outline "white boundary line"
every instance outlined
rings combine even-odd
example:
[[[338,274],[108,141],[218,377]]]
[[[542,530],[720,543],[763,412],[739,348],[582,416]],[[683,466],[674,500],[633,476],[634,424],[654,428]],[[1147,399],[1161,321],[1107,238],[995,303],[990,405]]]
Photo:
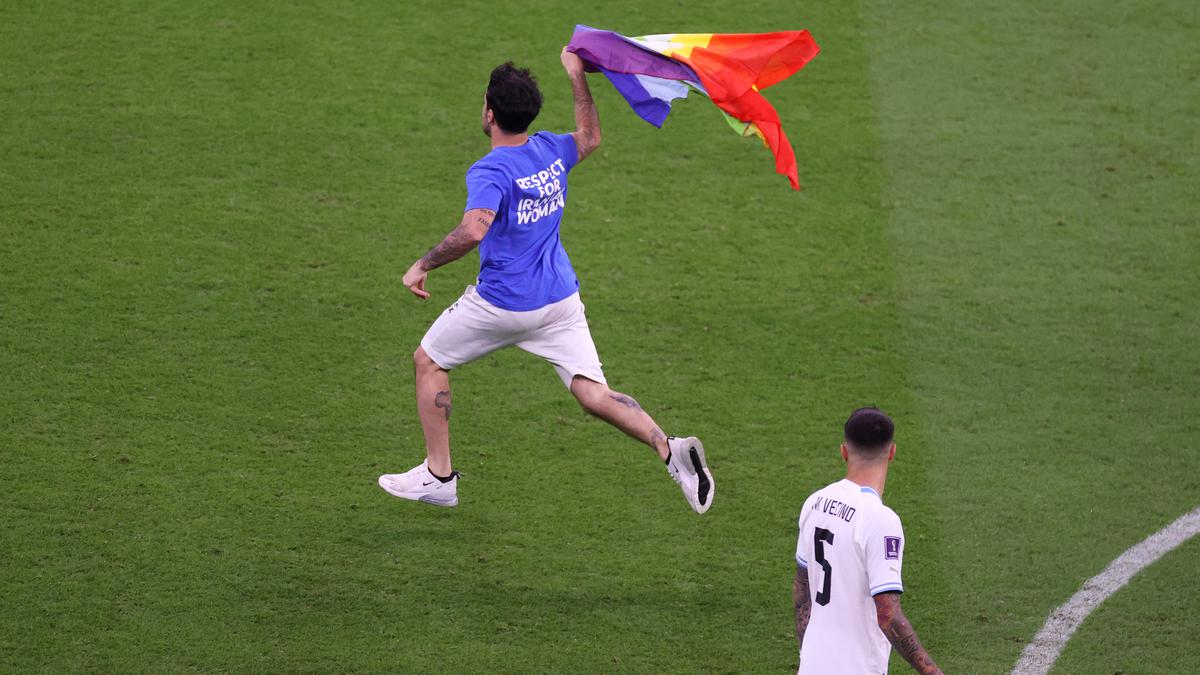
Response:
[[[1086,617],[1106,599],[1125,585],[1137,573],[1192,537],[1200,533],[1200,505],[1123,553],[1099,574],[1090,579],[1065,603],[1053,611],[1042,628],[1024,650],[1011,675],[1045,675],[1054,664],[1069,639]]]

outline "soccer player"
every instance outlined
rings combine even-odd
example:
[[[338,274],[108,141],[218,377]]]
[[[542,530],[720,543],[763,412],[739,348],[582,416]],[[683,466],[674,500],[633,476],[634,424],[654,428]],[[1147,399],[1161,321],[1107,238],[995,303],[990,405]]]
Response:
[[[862,408],[853,412],[845,423],[841,455],[847,466],[847,477],[816,492],[805,501],[799,520],[799,538],[796,555],[797,569],[793,589],[796,629],[800,647],[799,674],[832,674],[879,675],[887,672],[891,646],[921,674],[938,674],[942,672],[926,652],[900,607],[904,537],[899,517],[881,501],[890,462],[895,458],[894,425],[889,417],[876,408]]]
[[[602,419],[657,451],[694,512],[705,513],[713,503],[714,485],[701,442],[696,437],[669,437],[633,397],[608,388],[578,292],[579,282],[560,240],[559,227],[568,200],[568,173],[597,148],[601,140],[599,117],[587,86],[582,60],[564,48],[560,57],[573,89],[576,131],[566,134],[527,131],[542,106],[542,96],[533,75],[509,62],[494,69],[483,100],[482,131],[490,138],[491,151],[471,166],[466,175],[467,199],[461,223],[405,273],[402,284],[422,300],[430,296],[424,287],[428,273],[480,247],[480,269],[477,281],[432,324],[414,355],[416,400],[426,446],[426,460],[406,473],[380,475],[379,485],[393,496],[448,507],[457,506],[458,473],[452,470],[449,442],[451,399],[448,371],[478,359],[498,349],[515,346],[547,360],[585,411]]]

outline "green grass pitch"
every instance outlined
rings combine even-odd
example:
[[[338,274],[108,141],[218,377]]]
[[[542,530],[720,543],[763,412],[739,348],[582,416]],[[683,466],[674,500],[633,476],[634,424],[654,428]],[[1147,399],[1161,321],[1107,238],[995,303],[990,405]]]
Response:
[[[239,2],[15,2],[0,11],[0,672],[795,672],[789,600],[797,510],[809,492],[840,477],[838,427],[852,407],[876,403],[897,417],[899,454],[884,496],[907,525],[905,610],[947,673],[1007,673],[1048,613],[1128,547],[1197,505],[1200,488],[1200,238],[1194,189],[1200,184],[1199,18],[1193,2],[786,2],[428,2],[243,3]],[[768,92],[797,150],[804,192],[792,193],[761,146],[735,137],[707,101],[682,101],[661,132],[638,120],[601,77],[591,78],[606,136],[602,148],[573,174],[563,231],[610,383],[638,397],[668,432],[702,437],[720,490],[712,511],[696,518],[651,452],[581,413],[547,365],[519,352],[504,352],[454,373],[453,440],[462,504],[448,511],[392,499],[374,485],[377,474],[408,469],[424,452],[412,400],[410,356],[425,328],[473,277],[476,256],[430,275],[431,302],[413,300],[399,283],[406,266],[458,222],[466,167],[488,149],[477,122],[488,70],[508,58],[533,67],[547,97],[537,128],[568,130],[572,109],[557,53],[577,22],[633,34],[810,29],[824,50],[806,70]],[[1138,576],[1084,623],[1055,673],[1200,672],[1200,545],[1193,540]]]

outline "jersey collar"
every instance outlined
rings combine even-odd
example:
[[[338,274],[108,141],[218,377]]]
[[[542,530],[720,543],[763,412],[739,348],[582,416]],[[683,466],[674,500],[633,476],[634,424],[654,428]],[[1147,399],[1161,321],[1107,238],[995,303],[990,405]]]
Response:
[[[874,495],[878,499],[882,500],[880,495],[872,488],[868,486],[863,486],[856,483],[846,478],[845,481],[850,483],[851,485],[855,487],[862,493],[868,493]]]

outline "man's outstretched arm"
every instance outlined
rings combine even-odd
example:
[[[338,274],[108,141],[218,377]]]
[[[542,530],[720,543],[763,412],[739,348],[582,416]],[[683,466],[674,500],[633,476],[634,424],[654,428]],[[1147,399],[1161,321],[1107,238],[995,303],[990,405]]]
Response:
[[[802,647],[804,637],[811,614],[811,604],[810,589],[807,572],[803,567],[797,564],[793,587],[793,600],[795,616],[795,624],[798,646]]]
[[[589,90],[582,60],[564,47],[561,53],[561,60],[570,79],[574,101],[576,131],[572,132],[578,151],[578,161],[580,162],[599,146],[601,138],[600,120]]]
[[[403,284],[416,296],[423,299],[429,298],[429,294],[423,287],[428,272],[460,258],[475,248],[486,234],[495,217],[495,212],[489,209],[470,209],[465,212],[461,223],[438,244],[412,265],[403,277]]]
[[[921,675],[942,675],[942,671],[936,664],[923,647],[912,626],[905,616],[900,606],[900,594],[896,592],[884,592],[874,596],[877,613],[877,620],[879,627],[897,652]]]

